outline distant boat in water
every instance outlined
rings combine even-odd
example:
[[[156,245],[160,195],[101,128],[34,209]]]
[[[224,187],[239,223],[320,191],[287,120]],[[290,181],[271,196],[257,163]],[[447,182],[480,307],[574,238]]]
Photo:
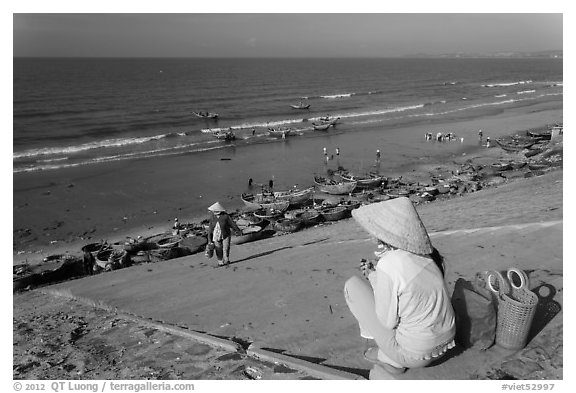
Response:
[[[292,109],[309,109],[311,105],[309,104],[305,104],[301,102],[299,104],[295,105],[290,105]]]
[[[201,111],[199,112],[193,112],[195,116],[202,118],[216,119],[220,116],[216,113],[206,112]]]

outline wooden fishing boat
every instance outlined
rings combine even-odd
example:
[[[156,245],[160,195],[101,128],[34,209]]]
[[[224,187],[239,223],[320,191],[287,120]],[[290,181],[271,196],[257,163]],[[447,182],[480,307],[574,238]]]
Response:
[[[494,140],[503,150],[511,152],[516,152],[524,150],[529,148],[537,142],[534,139],[530,140],[526,140],[522,141],[517,139],[499,139]]]
[[[552,133],[551,130],[546,130],[544,131],[527,131],[526,133],[528,137],[534,138],[540,140],[551,140]]]
[[[344,206],[338,206],[333,208],[329,208],[321,210],[321,214],[326,221],[336,221],[345,218],[349,215],[349,210]]]
[[[287,138],[285,137],[290,136],[294,135],[294,133],[289,127],[273,128],[269,127],[268,130],[268,135],[273,137],[280,138]]]
[[[356,187],[357,183],[356,181],[346,181],[338,182],[321,177],[315,175],[314,180],[320,191],[323,192],[334,195],[342,195],[351,193]]]
[[[510,163],[496,162],[498,163],[493,163],[491,164],[491,168],[499,171],[504,171],[512,169],[512,165]]]
[[[236,225],[241,229],[246,227],[253,226],[259,226],[259,227],[263,228],[267,226],[269,222],[268,221],[258,217],[254,216],[254,214],[250,213],[245,213],[236,218],[235,221]]]
[[[170,248],[177,247],[180,242],[181,240],[182,242],[182,237],[178,235],[170,235],[156,241],[156,245],[157,244],[159,248]]]
[[[362,204],[363,203],[359,200],[347,200],[341,202],[340,205],[345,207],[350,211],[355,209],[361,206]]]
[[[46,256],[40,265],[28,265],[26,264],[13,266],[13,291],[24,289],[30,286],[34,286],[53,283],[85,274],[82,258],[69,255],[59,255]]]
[[[310,104],[298,103],[300,104],[292,105],[291,103],[290,107],[293,109],[309,109],[311,105]]]
[[[236,137],[234,133],[230,131],[226,132],[216,132],[212,135],[217,139],[227,141],[232,141],[236,139]]]
[[[232,244],[242,244],[250,242],[257,240],[261,238],[263,233],[263,228],[260,226],[249,226],[242,228],[242,235],[238,236],[233,236],[231,240]]]
[[[323,218],[319,210],[313,209],[308,209],[304,211],[297,214],[296,217],[302,221],[302,225],[305,226],[312,226],[318,224]]]
[[[220,116],[216,113],[207,112],[203,111],[198,111],[200,112],[194,112],[192,113],[198,117],[208,119],[216,119]]]
[[[392,198],[405,197],[409,196],[410,194],[411,193],[407,190],[403,189],[395,189],[393,190],[389,190],[387,193],[388,196]]]
[[[288,201],[290,206],[296,206],[301,205],[305,203],[310,200],[312,196],[314,191],[314,187],[310,187],[302,190],[297,189],[293,189],[286,191],[282,191],[274,192],[274,196],[276,199],[281,201],[286,200]]]
[[[428,192],[424,191],[424,192],[416,194],[419,199],[420,202],[426,202],[433,201],[435,198],[436,197],[432,194]]]
[[[383,181],[385,177],[374,174],[360,175],[354,175],[348,172],[340,172],[339,175],[342,179],[349,182],[353,181],[357,181],[357,188],[369,188],[378,187]]]
[[[300,229],[302,225],[302,221],[301,220],[296,218],[292,219],[285,218],[281,218],[276,221],[273,226],[276,231],[290,233],[295,232]]]
[[[323,116],[325,117],[320,117],[319,119],[322,123],[326,123],[332,125],[337,125],[335,124],[339,121],[340,117],[333,118],[329,116]]]
[[[263,208],[258,210],[254,212],[254,216],[267,220],[274,220],[282,217],[287,207],[287,204],[286,207],[282,210],[271,208]]]
[[[252,210],[265,209],[274,209],[284,211],[289,207],[290,201],[285,199],[277,199],[273,194],[269,195],[246,193],[242,193],[241,198],[245,205]]]
[[[330,123],[312,123],[313,125],[314,130],[319,131],[326,131],[333,125]]]

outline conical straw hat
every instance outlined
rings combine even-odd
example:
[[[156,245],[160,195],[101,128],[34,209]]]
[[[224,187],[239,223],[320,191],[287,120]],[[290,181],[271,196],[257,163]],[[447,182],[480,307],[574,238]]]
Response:
[[[216,212],[224,212],[226,211],[224,207],[218,202],[215,203],[209,207],[208,208],[209,211]]]
[[[353,218],[367,231],[372,235],[386,243],[394,247],[417,254],[423,255],[427,255],[433,252],[433,248],[426,230],[417,212],[409,198],[401,197],[386,201],[363,206],[352,211]]]

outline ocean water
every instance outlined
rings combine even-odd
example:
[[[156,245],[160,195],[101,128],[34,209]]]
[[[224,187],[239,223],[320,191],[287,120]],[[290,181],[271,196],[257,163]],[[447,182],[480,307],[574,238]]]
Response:
[[[290,127],[301,138],[318,136],[311,123],[326,114],[340,118],[340,125],[328,133],[352,133],[371,124],[417,122],[470,112],[480,108],[495,108],[513,103],[531,102],[549,96],[563,96],[563,76],[562,59],[33,59],[15,58],[14,62],[13,121],[13,172],[57,171],[65,168],[98,165],[104,162],[154,158],[161,156],[193,154],[211,150],[281,142],[267,134],[267,127]],[[217,140],[210,133],[233,128],[238,140],[231,142]],[[218,112],[218,121],[196,118],[194,111]],[[289,106],[302,101],[311,105],[309,110],[295,110]]]

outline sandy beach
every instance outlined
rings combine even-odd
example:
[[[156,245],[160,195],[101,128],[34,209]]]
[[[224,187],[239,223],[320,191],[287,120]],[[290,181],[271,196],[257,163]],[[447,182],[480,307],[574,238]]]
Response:
[[[357,271],[359,259],[372,253],[368,236],[351,218],[334,223],[233,247],[230,267],[216,268],[214,260],[207,260],[202,253],[153,264],[145,264],[52,285],[13,295],[14,378],[111,379],[117,378],[200,379],[369,379],[371,365],[361,358],[367,344],[358,334],[358,326],[346,306],[342,292],[343,282]],[[528,176],[525,171],[484,189],[417,206],[435,247],[444,255],[448,267],[446,281],[451,293],[458,278],[472,279],[476,273],[494,269],[504,271],[513,265],[527,271],[533,291],[544,287],[553,292],[543,293],[528,346],[520,351],[507,351],[495,346],[485,351],[459,348],[428,368],[407,371],[399,379],[550,379],[563,379],[563,240],[563,169],[559,166]],[[21,189],[14,215],[31,229],[35,238],[15,240],[14,263],[26,260],[31,263],[50,253],[76,253],[88,239],[114,239],[167,230],[174,216],[186,217],[191,197],[185,183],[168,179],[154,190],[144,183],[140,192],[126,195],[119,191],[103,191],[108,178],[118,175],[117,168],[108,168],[94,175],[93,188],[102,190],[102,204],[120,206],[112,211],[97,204],[83,208],[81,194],[88,191],[71,183],[50,185],[48,178],[43,183],[51,189],[42,207],[51,206],[44,215],[37,214],[39,188]],[[496,148],[467,147],[423,156],[420,144],[413,153],[423,157],[408,167],[390,169],[390,175],[418,179],[440,168],[456,170],[467,163],[488,165],[499,160],[518,159],[518,155]],[[489,131],[491,138],[560,121],[562,110],[542,108],[518,109],[479,120],[441,125],[467,131],[464,138],[475,138],[478,127]],[[68,315],[67,322],[56,329],[45,326],[44,322]],[[234,165],[252,170],[248,158],[237,152]],[[61,341],[54,347],[55,336],[77,335],[72,346]],[[41,330],[45,341],[30,340],[30,327]],[[186,169],[164,168],[179,179]],[[57,348],[63,348],[71,354],[56,360]],[[156,193],[163,195],[163,200],[149,200]],[[132,180],[129,167],[121,174]],[[132,340],[125,344],[121,335],[129,335]],[[121,209],[129,199],[131,211]],[[163,344],[178,346],[168,352]],[[320,144],[311,143],[311,150],[317,151]],[[93,227],[88,237],[82,232]],[[66,239],[51,244],[49,239]],[[156,161],[154,169],[163,172]]]

